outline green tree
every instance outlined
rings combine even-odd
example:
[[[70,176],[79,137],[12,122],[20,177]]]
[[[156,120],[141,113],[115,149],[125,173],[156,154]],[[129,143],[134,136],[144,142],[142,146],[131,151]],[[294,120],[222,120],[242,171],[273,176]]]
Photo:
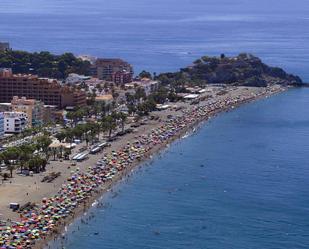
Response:
[[[118,115],[118,119],[119,118],[121,122],[121,127],[123,133],[124,131],[125,123],[127,119],[127,115],[124,113],[120,112]]]
[[[45,135],[38,137],[36,140],[38,150],[42,150],[45,155],[46,159],[48,156],[49,147],[52,142],[51,138],[48,136],[43,136]]]
[[[77,58],[71,53],[66,53],[62,55],[54,55],[50,53],[45,51],[38,53],[31,53],[23,51],[9,50],[11,51],[0,52],[0,67],[8,67],[12,68],[15,73],[30,74],[28,73],[37,74],[42,77],[47,77],[61,79],[66,78],[68,74],[74,72],[80,74],[88,74],[90,67],[90,63]]]
[[[14,162],[18,160],[20,151],[18,148],[19,147],[11,147],[9,148],[3,152],[2,151],[2,156],[3,160],[7,166],[8,165],[13,164]]]
[[[141,99],[146,99],[146,94],[144,89],[140,87],[138,87],[135,91],[134,99],[135,98],[138,104],[139,102],[140,104]]]
[[[31,157],[33,153],[35,150],[35,146],[31,145],[23,145],[19,147],[19,159],[20,171],[22,172],[27,162]]]
[[[33,157],[29,160],[27,164],[29,171],[33,171],[35,173],[39,173],[41,170],[43,162],[42,158],[39,157],[39,156],[35,156]]]
[[[10,178],[13,178],[13,172],[15,168],[15,166],[10,164],[7,166],[8,171],[9,169],[10,174]]]
[[[128,113],[131,115],[135,113],[136,112],[136,108],[135,105],[131,104],[129,104],[127,105],[128,109]]]
[[[144,70],[139,74],[140,79],[141,78],[145,78],[152,79],[152,77],[151,73]]]
[[[64,132],[60,132],[56,134],[55,136],[61,143],[66,137],[66,133]]]
[[[106,116],[102,122],[102,125],[103,129],[108,131],[109,133],[109,135],[108,135],[110,138],[113,131],[116,127],[116,121],[114,117],[110,115],[108,116]]]
[[[106,116],[106,103],[107,102],[104,101],[100,102],[99,107],[100,105],[100,113],[104,116],[102,117]]]

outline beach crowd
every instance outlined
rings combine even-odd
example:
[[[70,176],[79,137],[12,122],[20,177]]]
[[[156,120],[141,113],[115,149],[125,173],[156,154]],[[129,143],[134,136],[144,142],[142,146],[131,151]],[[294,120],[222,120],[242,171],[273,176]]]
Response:
[[[96,164],[89,167],[87,171],[83,172],[77,168],[73,171],[71,175],[54,196],[42,199],[42,202],[29,209],[23,210],[20,214],[20,219],[16,222],[10,222],[5,226],[0,226],[0,249],[24,249],[33,248],[37,240],[46,240],[53,234],[59,233],[61,227],[65,224],[66,218],[74,216],[74,210],[78,207],[86,207],[91,196],[99,193],[104,184],[113,180],[115,176],[120,174],[130,167],[133,163],[137,163],[148,156],[154,147],[166,144],[200,121],[204,120],[218,112],[226,109],[231,108],[235,105],[248,101],[256,97],[251,95],[245,95],[218,101],[210,101],[205,104],[196,105],[182,110],[180,115],[174,116],[166,121],[162,121],[162,125],[158,128],[152,130],[148,133],[135,137],[135,141],[129,142],[118,151],[113,151],[103,156]]]

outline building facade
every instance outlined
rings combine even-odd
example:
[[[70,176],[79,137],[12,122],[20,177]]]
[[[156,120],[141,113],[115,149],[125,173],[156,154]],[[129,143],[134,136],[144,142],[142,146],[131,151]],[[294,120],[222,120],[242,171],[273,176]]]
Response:
[[[10,77],[12,74],[12,69],[10,68],[0,68],[0,77]]]
[[[58,122],[56,121],[61,121],[64,119],[59,118],[59,113],[64,112],[57,109],[57,106],[48,105],[44,105],[43,120],[44,124],[53,123]]]
[[[147,96],[156,91],[159,89],[159,82],[157,81],[155,81],[145,78],[139,81],[135,81],[131,83],[124,85],[129,89],[135,88],[137,87],[142,88]]]
[[[105,102],[107,104],[111,104],[113,101],[114,100],[113,95],[109,94],[104,94],[106,95],[103,95],[95,97],[95,101],[98,102]]]
[[[27,117],[26,113],[20,112],[4,112],[4,132],[7,133],[11,133],[16,134],[20,133],[27,128]]]
[[[73,107],[78,106],[86,106],[86,94],[84,91],[78,90],[68,86],[62,86],[55,80],[40,78],[34,75],[14,75],[10,69],[0,69],[0,102],[10,103],[14,96],[22,96],[30,99],[34,99],[42,101],[45,105],[55,105],[61,109],[71,105]]]
[[[132,82],[132,74],[129,72],[123,71],[125,72],[119,72],[113,73],[112,78],[112,80],[115,84],[120,85]]]
[[[9,43],[5,42],[0,42],[0,52],[1,52],[5,51],[10,50],[10,46]]]
[[[4,135],[4,113],[0,112],[0,137],[1,139]]]
[[[28,122],[28,127],[37,126],[43,125],[44,113],[44,105],[41,101],[33,99],[28,99],[24,97],[18,98],[20,97],[14,96],[11,102],[11,105],[12,111],[17,112],[23,112],[27,114]]]
[[[73,85],[80,84],[87,80],[91,79],[91,77],[89,76],[81,75],[73,73],[71,73],[66,79],[65,83],[69,85]]]
[[[0,112],[7,112],[12,111],[11,104],[12,103],[0,103]]]
[[[97,59],[94,65],[92,66],[91,71],[92,76],[96,77],[102,80],[111,81],[112,81],[116,78],[113,77],[114,74],[119,72],[123,73],[127,73],[130,78],[130,82],[132,81],[133,73],[134,75],[133,68],[128,62],[124,61],[121,59],[99,59],[101,58]]]

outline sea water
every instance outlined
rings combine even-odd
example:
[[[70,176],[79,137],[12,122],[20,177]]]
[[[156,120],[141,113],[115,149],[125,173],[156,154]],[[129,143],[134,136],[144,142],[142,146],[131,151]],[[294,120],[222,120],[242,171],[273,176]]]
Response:
[[[261,57],[265,62],[282,67],[292,73],[298,74],[309,81],[309,70],[304,70],[309,61],[309,0],[164,0],[32,0],[0,0],[0,40],[9,41],[14,49],[21,49],[31,51],[37,51],[46,50],[58,53],[70,51],[76,54],[89,54],[95,56],[124,58],[134,65],[137,74],[144,69],[153,72],[160,72],[173,71],[191,64],[194,60],[204,55],[235,55],[242,52],[249,52]]]
[[[294,89],[285,93],[243,106],[231,112],[222,114],[213,119],[192,135],[173,144],[161,154],[138,170],[127,180],[117,185],[112,192],[102,199],[104,207],[94,207],[83,217],[84,223],[76,222],[67,229],[65,248],[76,249],[86,248],[101,249],[153,249],[162,248],[185,249],[189,248],[198,249],[282,249],[309,248],[309,166],[308,161],[309,141],[309,89]],[[32,51],[48,50],[57,53],[71,51],[77,54],[91,54],[96,56],[124,58],[134,65],[136,73],[143,69],[153,72],[172,71],[189,64],[199,56],[224,54],[233,55],[242,52],[251,52],[261,57],[265,62],[282,67],[292,73],[300,75],[305,81],[309,81],[308,63],[309,59],[309,0],[259,0],[155,0],[113,0],[0,0],[0,40],[8,40],[14,49],[22,49]],[[51,248],[62,248],[61,242],[57,241]]]
[[[59,241],[51,246],[57,248],[80,249],[84,248],[103,249],[164,249],[168,248],[179,249],[224,249],[228,248],[243,249],[305,249],[309,248],[309,166],[308,162],[309,142],[309,89],[294,89],[270,98],[245,105],[231,112],[221,114],[204,125],[192,135],[173,144],[150,162],[135,170],[130,177],[119,184],[100,201],[105,206],[92,208],[83,218],[85,223],[76,222],[69,229],[63,244]]]

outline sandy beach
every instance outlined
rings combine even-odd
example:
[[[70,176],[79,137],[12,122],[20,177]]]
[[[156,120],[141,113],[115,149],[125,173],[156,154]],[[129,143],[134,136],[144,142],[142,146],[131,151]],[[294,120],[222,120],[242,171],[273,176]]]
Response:
[[[144,125],[137,128],[134,133],[128,134],[118,139],[102,152],[95,155],[90,155],[89,159],[71,167],[71,161],[51,161],[47,168],[47,172],[29,177],[17,175],[11,180],[0,185],[0,194],[1,198],[0,205],[0,220],[9,220],[7,226],[12,227],[17,226],[13,221],[19,222],[19,226],[27,224],[27,230],[38,230],[35,235],[24,240],[12,233],[6,237],[1,238],[6,243],[11,243],[15,239],[16,248],[33,248],[37,249],[44,248],[48,242],[61,234],[65,227],[89,208],[94,201],[121,179],[130,173],[134,167],[146,160],[174,140],[180,138],[198,124],[206,120],[220,112],[227,111],[247,102],[266,97],[286,90],[287,88],[277,85],[269,87],[224,87],[209,86],[204,94],[200,95],[200,100],[198,104],[193,105],[188,102],[171,103],[171,106],[177,105],[177,107],[162,111],[158,111],[150,114],[160,117],[156,120],[146,120]],[[12,202],[23,204],[29,202],[37,204],[36,210],[21,214],[11,211],[7,205]],[[52,172],[61,172],[61,176],[57,178],[51,183],[41,183],[42,178]],[[44,212],[58,203],[65,202],[63,206],[57,208],[51,213]],[[73,154],[86,144],[82,143],[75,148]],[[33,214],[33,222],[29,225],[29,213]],[[46,227],[46,230],[36,228],[39,224]],[[42,222],[43,218],[50,222],[51,226]],[[103,165],[94,167],[100,159]],[[3,235],[8,233],[4,228],[0,233]],[[61,207],[66,212],[60,212]],[[73,193],[76,189],[81,192]],[[72,193],[67,192],[72,189]],[[19,246],[17,241],[21,241]]]

